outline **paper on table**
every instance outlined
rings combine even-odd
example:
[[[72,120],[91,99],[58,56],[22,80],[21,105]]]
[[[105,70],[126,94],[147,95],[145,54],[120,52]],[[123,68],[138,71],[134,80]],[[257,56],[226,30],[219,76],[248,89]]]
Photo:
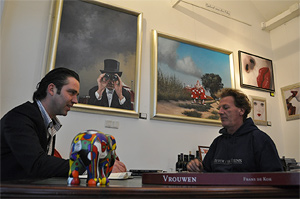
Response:
[[[119,173],[111,173],[108,179],[127,179],[131,177],[131,172],[123,172]]]
[[[131,178],[131,173],[133,172],[122,172],[118,173],[111,173],[109,177],[109,179],[126,179]],[[79,178],[84,179],[88,178],[87,177],[87,174],[82,174],[84,175],[79,175]]]

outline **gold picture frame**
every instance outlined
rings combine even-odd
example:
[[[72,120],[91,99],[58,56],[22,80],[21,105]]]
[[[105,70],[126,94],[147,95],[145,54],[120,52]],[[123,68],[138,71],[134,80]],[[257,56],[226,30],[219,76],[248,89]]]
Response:
[[[255,96],[250,96],[251,98],[252,116],[254,123],[258,125],[262,125],[267,126],[267,103],[266,98],[259,97]]]
[[[55,0],[53,3],[53,12],[48,54],[47,61],[47,72],[57,67],[67,67],[77,72],[80,77],[80,88],[79,103],[73,106],[72,110],[93,113],[138,118],[139,114],[140,75],[141,61],[142,33],[142,23],[143,17],[142,13],[102,2],[98,0],[75,0],[71,1]],[[104,68],[104,59],[113,59],[119,61],[122,74],[122,81],[126,90],[130,92],[130,98],[131,108],[127,109],[94,105],[89,104],[89,89],[97,85],[97,79],[100,74],[100,70]]]
[[[296,83],[288,86],[282,87],[281,90],[282,98],[287,122],[288,121],[293,120],[300,119],[300,82]]]
[[[151,119],[209,125],[221,126],[221,123],[218,112],[218,100],[215,95],[222,87],[234,87],[234,79],[233,52],[180,38],[167,34],[152,30],[151,69]]]

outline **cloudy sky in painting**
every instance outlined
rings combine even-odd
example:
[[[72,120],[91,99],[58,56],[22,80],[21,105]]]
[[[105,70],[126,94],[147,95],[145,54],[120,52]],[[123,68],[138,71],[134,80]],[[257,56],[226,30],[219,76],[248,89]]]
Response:
[[[204,74],[208,73],[212,73],[217,74],[221,76],[224,87],[231,87],[230,64],[229,56],[226,54],[189,44],[169,39],[162,37],[158,37],[158,62],[157,67],[162,71],[165,76],[176,76],[184,85],[193,87],[196,83],[198,79],[201,84],[201,78]]]
[[[125,13],[121,11],[117,11],[93,4],[80,1],[67,1],[65,0],[63,6],[56,58],[56,67],[65,67],[70,68],[79,73],[81,80],[81,87],[80,91],[81,95],[87,95],[90,88],[97,85],[96,80],[104,66],[104,59],[117,59],[120,63],[120,69],[123,73],[122,78],[123,82],[129,86],[134,84],[136,48],[137,30],[137,16]]]

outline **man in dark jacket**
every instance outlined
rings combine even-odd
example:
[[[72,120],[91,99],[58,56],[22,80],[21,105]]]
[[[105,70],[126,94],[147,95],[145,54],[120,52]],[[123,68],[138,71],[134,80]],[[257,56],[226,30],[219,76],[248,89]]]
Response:
[[[282,171],[283,169],[275,144],[267,134],[257,128],[252,119],[247,117],[251,110],[251,106],[249,100],[246,95],[239,91],[234,89],[223,89],[220,95],[219,113],[220,115],[223,128],[219,131],[221,135],[216,138],[211,145],[202,163],[198,160],[192,160],[187,167],[189,171],[196,172],[204,171],[209,172],[263,172]]]
[[[78,102],[77,97],[79,93],[79,77],[77,73],[71,70],[64,68],[58,68],[49,72],[40,82],[33,96],[33,103],[27,102],[9,111],[1,120],[1,181],[28,178],[68,177],[69,165],[69,161],[59,158],[53,156],[55,148],[55,135],[61,126],[59,121],[56,116],[61,115],[66,116],[71,107]]]

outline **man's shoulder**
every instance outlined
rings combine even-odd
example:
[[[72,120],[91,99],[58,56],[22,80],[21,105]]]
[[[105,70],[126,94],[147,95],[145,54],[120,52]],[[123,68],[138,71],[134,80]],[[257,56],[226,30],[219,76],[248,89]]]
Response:
[[[28,101],[24,103],[18,106],[17,106],[11,110],[6,114],[7,117],[11,116],[15,117],[19,115],[23,115],[31,117],[35,117],[39,115],[39,110],[37,105],[34,101],[33,103]]]
[[[18,106],[11,110],[14,111],[20,111],[25,110],[32,111],[39,110],[37,109],[38,107],[36,103],[37,102],[30,102],[28,101]]]
[[[251,133],[254,138],[261,139],[269,139],[270,138],[268,134],[263,131],[259,129],[255,130],[254,129]]]
[[[252,139],[255,143],[264,143],[264,142],[272,140],[270,136],[266,133],[258,128],[254,129],[253,129],[249,131],[246,135],[247,137]]]
[[[220,140],[221,140],[225,137],[227,136],[223,134],[220,134],[222,135],[217,135],[219,136],[215,137],[212,144],[214,144],[220,142]]]

